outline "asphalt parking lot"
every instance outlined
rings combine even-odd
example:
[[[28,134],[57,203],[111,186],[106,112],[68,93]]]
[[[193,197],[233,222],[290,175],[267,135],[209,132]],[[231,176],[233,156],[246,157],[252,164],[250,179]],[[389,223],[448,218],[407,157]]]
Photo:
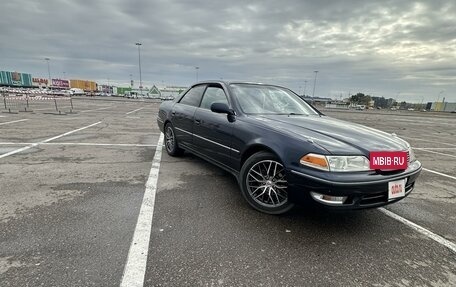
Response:
[[[456,253],[452,248],[456,242],[456,115],[415,112],[371,111],[323,111],[330,116],[363,124],[397,134],[410,142],[424,167],[415,189],[406,199],[385,208],[352,212],[335,212],[322,209],[300,207],[285,215],[275,216],[262,214],[249,207],[240,194],[236,181],[231,175],[189,154],[179,158],[169,157],[164,150],[160,155],[160,134],[156,122],[158,103],[136,100],[84,99],[74,100],[76,113],[64,115],[48,114],[46,110],[18,114],[0,113],[0,286],[111,286],[128,285],[122,275],[128,271],[136,277],[144,276],[144,286],[456,286]],[[148,221],[136,224],[146,210],[154,214]],[[407,222],[413,223],[430,233],[419,231]],[[133,238],[150,232],[147,238]]]

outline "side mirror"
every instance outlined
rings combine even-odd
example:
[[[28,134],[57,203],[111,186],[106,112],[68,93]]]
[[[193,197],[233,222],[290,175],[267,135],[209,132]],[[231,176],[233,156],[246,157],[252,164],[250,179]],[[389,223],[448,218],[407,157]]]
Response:
[[[216,113],[220,113],[227,114],[227,120],[230,122],[234,122],[235,120],[235,114],[234,110],[230,109],[228,105],[224,103],[213,103],[211,106],[211,111]]]
[[[224,113],[228,115],[234,115],[234,111],[231,109],[230,109],[228,105],[224,103],[213,103],[211,106],[211,111],[217,113]]]

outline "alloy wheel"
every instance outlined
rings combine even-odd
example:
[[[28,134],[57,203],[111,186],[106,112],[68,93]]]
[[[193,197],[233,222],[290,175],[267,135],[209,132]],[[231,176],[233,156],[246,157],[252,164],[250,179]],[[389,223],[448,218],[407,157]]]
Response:
[[[262,160],[253,165],[248,172],[246,179],[246,184],[249,194],[253,200],[261,205],[268,207],[278,207],[284,205],[288,200],[288,195],[287,190],[288,184],[285,176],[285,172],[282,164],[274,160]]]
[[[173,152],[175,145],[175,138],[173,130],[171,126],[168,126],[166,130],[165,137],[165,142],[166,148],[168,152]]]

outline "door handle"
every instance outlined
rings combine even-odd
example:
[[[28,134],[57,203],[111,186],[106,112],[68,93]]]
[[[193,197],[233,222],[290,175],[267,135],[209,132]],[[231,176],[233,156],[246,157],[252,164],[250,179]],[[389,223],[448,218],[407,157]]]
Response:
[[[170,113],[174,116],[176,113],[177,112],[173,111]]]
[[[203,122],[201,120],[195,119],[194,121],[196,125],[199,125]]]

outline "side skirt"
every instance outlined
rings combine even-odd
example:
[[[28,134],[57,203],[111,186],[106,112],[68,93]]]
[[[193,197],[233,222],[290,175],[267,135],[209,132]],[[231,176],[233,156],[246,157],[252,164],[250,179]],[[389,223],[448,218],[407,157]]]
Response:
[[[239,171],[237,171],[221,163],[210,158],[191,148],[184,144],[180,144],[180,147],[189,152],[206,161],[230,173],[235,177],[238,183],[239,183],[240,178],[239,177]]]

